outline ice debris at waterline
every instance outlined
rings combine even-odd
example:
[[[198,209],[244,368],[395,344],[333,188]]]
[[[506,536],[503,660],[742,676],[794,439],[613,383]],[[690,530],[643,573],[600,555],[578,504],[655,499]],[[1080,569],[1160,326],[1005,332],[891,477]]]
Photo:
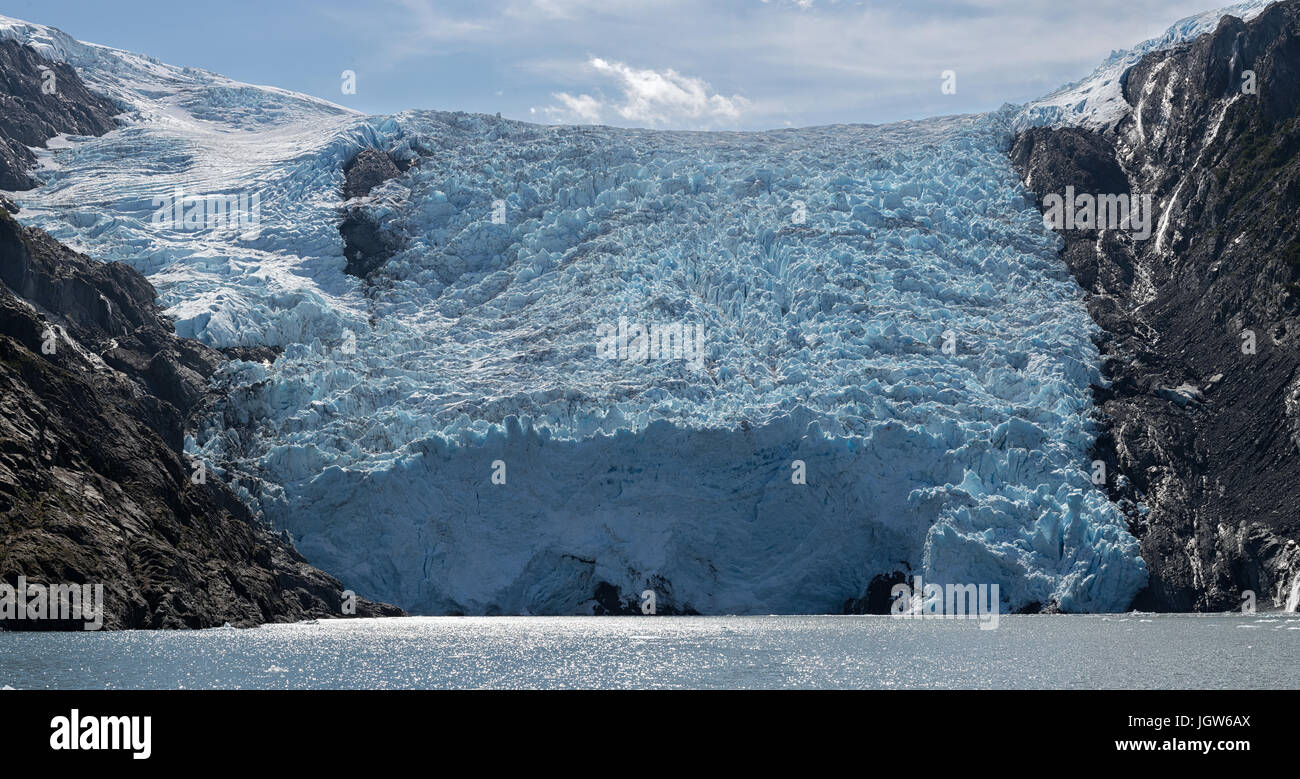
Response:
[[[47,186],[18,197],[26,218],[101,260],[122,260],[149,274],[182,333],[215,345],[283,345],[278,361],[232,363],[221,378],[233,386],[224,412],[188,443],[315,563],[356,589],[420,613],[570,613],[590,610],[602,584],[630,598],[654,588],[660,608],[715,613],[838,612],[877,575],[909,570],[935,582],[999,584],[1004,610],[1054,602],[1068,611],[1122,611],[1146,581],[1146,569],[1120,515],[1090,483],[1091,384],[1102,381],[1081,294],[1005,157],[1014,111],[879,126],[838,126],[759,133],[697,133],[538,126],[475,115],[423,112],[366,118],[311,100],[79,44],[46,32],[93,84],[113,78],[116,97],[131,106],[126,128],[98,139],[76,139],[47,157]],[[416,164],[355,202],[398,250],[364,282],[346,275],[338,227],[343,165],[365,146]],[[150,199],[180,189],[193,193],[258,193],[262,209],[256,234],[158,227]],[[682,327],[697,335],[703,358],[607,359],[597,334],[634,327]]]

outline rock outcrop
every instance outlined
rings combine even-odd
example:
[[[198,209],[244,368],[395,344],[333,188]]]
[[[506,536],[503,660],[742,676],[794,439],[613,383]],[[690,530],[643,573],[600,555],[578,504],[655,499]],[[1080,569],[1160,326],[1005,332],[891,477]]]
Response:
[[[1214,32],[1170,51],[1149,54],[1125,74],[1122,92],[1131,109],[1127,117],[1102,134],[1075,128],[1030,130],[1017,137],[1011,154],[1028,188],[1039,195],[1075,193],[1152,195],[1151,235],[1143,240],[1134,229],[1066,230],[1063,259],[1088,294],[1088,311],[1105,332],[1101,344],[1109,387],[1096,390],[1107,428],[1095,455],[1107,465],[1106,489],[1126,510],[1150,572],[1149,586],[1135,599],[1134,608],[1164,611],[1233,609],[1253,590],[1261,607],[1294,607],[1300,564],[1300,224],[1300,12],[1300,1],[1274,4],[1250,22],[1226,16]]]
[[[345,615],[344,584],[310,566],[289,544],[255,524],[244,504],[221,481],[215,464],[190,461],[182,452],[185,424],[214,398],[208,380],[225,357],[196,341],[178,338],[154,301],[154,290],[139,272],[119,263],[99,263],[0,213],[0,579],[14,585],[20,575],[30,582],[104,585],[104,626],[111,628],[194,628]],[[355,615],[400,615],[400,610],[359,600]],[[66,627],[53,621],[9,620],[1,624],[10,629]]]
[[[344,254],[347,261],[345,270],[348,274],[364,279],[397,252],[401,245],[385,231],[369,208],[352,206],[345,209],[339,230],[344,242]],[[368,196],[373,188],[407,170],[410,164],[371,147],[360,151],[344,168],[343,198],[347,200]]]
[[[120,111],[112,102],[89,91],[73,69],[66,64],[49,61],[30,48],[13,41],[0,40],[0,190],[23,190],[32,188],[36,183],[27,172],[37,161],[30,147],[43,147],[48,139],[61,133],[98,136],[115,128],[114,116]]]
[[[195,341],[176,337],[173,324],[160,313],[150,282],[127,265],[98,262],[68,249],[40,230],[24,228],[11,216],[19,207],[0,197],[0,580],[12,586],[18,583],[103,585],[104,628],[195,628],[324,617],[398,615],[400,609],[346,596],[343,584],[309,565],[288,543],[257,524],[237,495],[221,482],[217,464],[192,462],[182,454],[186,427],[216,399],[208,380],[228,357]],[[24,190],[37,184],[28,171],[36,161],[31,149],[58,134],[99,135],[114,129],[115,105],[87,90],[73,69],[12,41],[0,41],[0,189]],[[85,621],[27,619],[0,608],[0,627],[11,629],[80,629]],[[264,347],[230,356],[274,360],[276,351]]]

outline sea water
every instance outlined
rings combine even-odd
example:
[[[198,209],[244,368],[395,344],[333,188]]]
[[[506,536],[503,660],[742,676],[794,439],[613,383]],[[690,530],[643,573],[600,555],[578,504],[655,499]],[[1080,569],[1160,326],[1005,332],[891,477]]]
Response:
[[[16,688],[117,689],[681,688],[1065,688],[1191,689],[1300,688],[1300,615],[1126,615],[1001,616],[996,629],[981,630],[976,620],[910,620],[881,616],[645,617],[424,617],[319,621],[241,629],[49,633],[0,633],[0,684]]]

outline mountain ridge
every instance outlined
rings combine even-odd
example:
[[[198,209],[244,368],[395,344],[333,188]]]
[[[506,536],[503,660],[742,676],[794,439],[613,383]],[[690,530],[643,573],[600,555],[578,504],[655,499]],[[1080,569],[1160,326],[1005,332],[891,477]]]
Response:
[[[1029,188],[1040,195],[1063,192],[1068,185],[1090,193],[1151,193],[1162,214],[1149,241],[1131,241],[1115,230],[1066,232],[1062,257],[1088,294],[1089,312],[1107,333],[1100,340],[1108,386],[1095,394],[1108,425],[1096,452],[1110,470],[1107,489],[1126,509],[1152,571],[1152,582],[1133,605],[1153,611],[1226,610],[1239,606],[1249,590],[1274,607],[1295,608],[1300,585],[1300,460],[1297,456],[1300,367],[1296,338],[1300,327],[1300,236],[1293,216],[1300,205],[1300,2],[1273,3],[1249,21],[1226,15],[1212,32],[1164,52],[1149,53],[1127,71],[1122,90],[1129,111],[1103,130],[1034,128],[1019,134],[1011,155]]]
[[[101,263],[70,250],[39,229],[23,227],[8,213],[18,208],[5,200],[0,212],[0,490],[0,579],[6,583],[103,585],[102,622],[106,628],[202,628],[326,617],[399,615],[399,609],[346,595],[342,583],[312,567],[283,539],[259,526],[235,493],[221,483],[216,466],[183,457],[185,432],[215,399],[210,380],[226,357],[205,345],[175,336],[174,325],[155,305],[155,290],[142,275],[121,263]],[[37,161],[28,149],[60,133],[102,134],[115,128],[113,104],[89,92],[74,71],[10,40],[0,40],[0,149],[19,149],[26,154],[0,155],[1,185],[14,190],[38,184],[27,172]],[[6,613],[0,624],[5,630],[80,629],[86,620],[31,619]],[[42,89],[46,73],[54,74],[54,90]]]

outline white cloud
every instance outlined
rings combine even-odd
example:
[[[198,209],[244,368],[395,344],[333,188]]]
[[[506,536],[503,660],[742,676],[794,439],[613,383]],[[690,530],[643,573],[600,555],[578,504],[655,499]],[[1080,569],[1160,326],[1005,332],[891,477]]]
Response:
[[[553,121],[579,123],[595,123],[620,120],[624,123],[646,126],[692,126],[701,128],[735,124],[753,104],[741,95],[725,96],[712,91],[708,83],[702,79],[683,75],[670,68],[661,71],[634,68],[623,63],[593,57],[585,64],[588,71],[612,84],[620,93],[619,99],[607,100],[584,93],[575,96],[566,92],[554,93],[553,97],[560,103],[542,109]]]
[[[1181,16],[1217,4],[1203,0],[1092,0],[1085,4],[1044,3],[1040,0],[768,0],[387,0],[362,7],[342,0],[320,0],[336,6],[331,18],[358,41],[359,71],[378,75],[406,98],[390,98],[387,110],[415,107],[456,108],[555,121],[698,129],[753,129],[838,122],[874,122],[994,109],[1004,102],[1030,101],[1085,75],[1114,49],[1128,47],[1159,32]],[[961,90],[955,95],[940,93],[942,71],[957,70]],[[591,57],[598,52],[615,53],[604,60]]]
[[[597,15],[624,15],[639,10],[644,10],[657,4],[662,4],[665,0],[510,0],[502,12],[504,16],[524,20],[552,20],[577,21]]]
[[[547,115],[558,121],[564,121],[570,123],[585,123],[592,124],[599,123],[604,112],[604,107],[600,101],[586,94],[574,96],[562,92],[553,94],[555,98],[561,101],[562,106],[554,106],[544,109]]]

